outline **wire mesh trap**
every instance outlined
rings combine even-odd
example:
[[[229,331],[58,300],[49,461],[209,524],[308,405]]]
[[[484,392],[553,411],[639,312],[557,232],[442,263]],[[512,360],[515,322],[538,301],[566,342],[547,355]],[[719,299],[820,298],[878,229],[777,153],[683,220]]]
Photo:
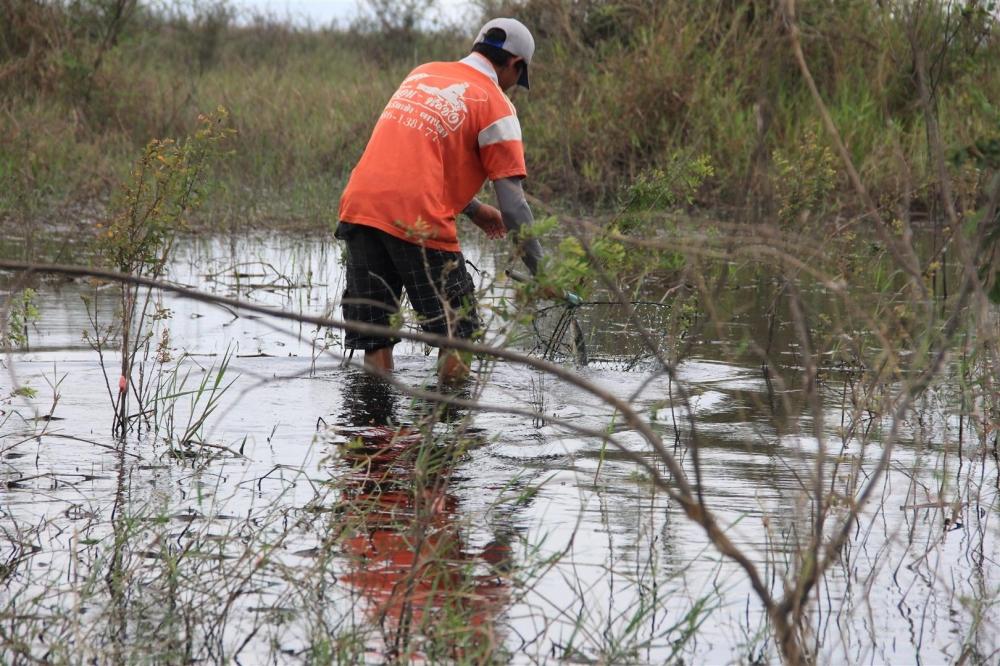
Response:
[[[533,313],[527,328],[531,332],[527,338],[528,352],[557,363],[573,363],[579,367],[592,367],[622,371],[645,371],[656,364],[656,351],[665,349],[670,334],[667,324],[670,308],[669,304],[650,301],[637,301],[630,303],[635,318],[630,320],[623,304],[611,301],[586,301],[577,305],[555,304],[540,308]],[[658,350],[650,349],[640,333],[640,325],[652,338]]]

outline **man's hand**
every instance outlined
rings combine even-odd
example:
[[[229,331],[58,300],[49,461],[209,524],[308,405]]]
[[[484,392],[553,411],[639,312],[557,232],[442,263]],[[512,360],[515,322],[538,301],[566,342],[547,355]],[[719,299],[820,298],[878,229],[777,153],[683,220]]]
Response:
[[[500,239],[505,237],[507,232],[506,226],[504,225],[501,213],[497,208],[487,204],[481,204],[476,211],[475,215],[471,217],[472,222],[482,230],[490,239]]]

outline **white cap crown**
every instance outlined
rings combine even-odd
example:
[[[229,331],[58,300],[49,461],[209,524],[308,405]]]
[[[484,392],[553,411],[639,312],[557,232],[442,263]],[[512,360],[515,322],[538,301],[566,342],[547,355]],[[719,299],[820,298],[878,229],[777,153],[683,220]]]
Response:
[[[481,29],[473,44],[486,43],[504,50],[516,56],[523,58],[526,63],[530,65],[535,48],[534,38],[526,26],[518,20],[510,18],[495,18],[486,23]],[[495,43],[485,37],[488,31],[497,27],[506,33],[506,39],[502,42]]]
[[[481,29],[474,42],[474,46],[482,43],[498,48],[523,59],[524,65],[521,70],[521,74],[517,84],[524,88],[529,89],[528,66],[531,62],[535,47],[534,39],[527,27],[516,19],[508,18],[496,18],[487,22]],[[494,29],[501,29],[505,37],[501,40],[488,38],[487,34]]]

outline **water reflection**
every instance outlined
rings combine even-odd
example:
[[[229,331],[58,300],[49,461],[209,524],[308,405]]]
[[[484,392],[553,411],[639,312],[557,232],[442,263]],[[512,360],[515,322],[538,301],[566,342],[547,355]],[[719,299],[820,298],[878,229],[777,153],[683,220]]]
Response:
[[[355,589],[365,600],[367,619],[381,630],[386,657],[408,659],[422,656],[479,661],[494,654],[504,643],[496,622],[510,601],[509,582],[504,573],[510,569],[511,552],[507,538],[499,537],[480,549],[469,549],[463,534],[467,520],[453,491],[455,463],[470,443],[463,427],[445,428],[447,434],[441,438],[439,424],[461,424],[466,415],[455,409],[445,411],[416,406],[407,411],[412,421],[401,420],[400,395],[382,380],[356,372],[347,378],[338,430],[347,440],[341,445],[338,475],[342,478],[340,509],[346,529],[342,545],[350,565],[340,580]]]
[[[474,422],[491,433],[491,446],[462,454],[477,443],[466,412],[414,404],[380,381],[350,376],[339,408],[341,445],[330,475],[345,532],[323,581],[337,575],[345,595],[321,600],[332,619],[316,630],[311,612],[289,620],[281,600],[322,589],[304,557],[259,574],[260,585],[226,608],[209,641],[191,640],[192,658],[219,661],[214,649],[232,648],[253,661],[286,661],[306,635],[327,638],[354,617],[366,619],[358,645],[434,663],[494,656],[506,638],[512,661],[544,663],[558,653],[614,664],[621,649],[648,649],[646,663],[667,663],[683,643],[688,664],[775,659],[765,620],[741,573],[715,558],[702,533],[624,456],[529,417],[478,412]],[[0,529],[16,538],[0,545],[10,563],[0,601],[15,639],[50,655],[52,636],[78,636],[83,661],[106,662],[102,648],[115,602],[144,599],[140,633],[129,633],[128,650],[174,644],[173,623],[146,621],[160,611],[205,627],[222,579],[244,583],[227,568],[206,568],[194,547],[177,561],[146,557],[184,535],[148,531],[134,516],[155,515],[173,522],[207,514],[250,517],[226,549],[267,552],[276,537],[324,554],[310,520],[290,527],[286,519],[300,507],[329,507],[302,478],[316,469],[312,433],[318,407],[346,382],[340,370],[309,372],[319,345],[337,346],[312,330],[163,295],[171,339],[195,377],[232,343],[241,350],[233,368],[243,378],[213,418],[212,442],[244,451],[248,459],[173,460],[145,440],[130,443],[125,478],[115,441],[100,429],[108,406],[100,360],[80,332],[93,329],[81,296],[100,308],[102,325],[113,317],[114,288],[87,281],[37,283],[40,319],[31,331],[31,352],[14,355],[18,378],[40,394],[36,400],[6,398],[0,419]],[[864,361],[878,358],[868,327],[818,288],[799,285],[804,308],[815,318],[820,378],[817,408],[802,385],[803,350],[772,266],[724,267],[730,287],[714,295],[714,319],[659,304],[663,290],[638,293],[637,319],[664,341],[663,351],[680,360],[674,383],[661,376],[623,308],[599,303],[578,308],[592,362],[579,373],[648,414],[689,467],[697,444],[705,501],[779,592],[813,535],[812,475],[824,465],[829,507],[838,517],[878,460],[892,416],[883,409],[900,384],[877,385]],[[963,385],[979,372],[975,355],[947,370],[902,423],[890,471],[810,605],[818,662],[991,662],[996,653],[996,511],[999,485],[990,395],[966,403]],[[337,254],[325,240],[277,236],[182,241],[168,274],[173,281],[282,308],[319,314],[343,292]],[[606,405],[572,386],[499,362],[482,393],[483,403],[529,408],[595,429],[621,425]],[[89,589],[79,581],[101,581],[121,550],[120,521],[141,526],[128,550],[138,573],[128,588]],[[399,376],[411,381],[434,373],[415,342],[398,350]],[[507,580],[510,523],[519,525],[516,594]],[[681,622],[693,608],[717,597],[721,603],[703,625]],[[618,434],[631,451],[646,452],[641,438],[624,430]],[[81,589],[99,620],[76,613]],[[484,297],[498,304],[511,295],[502,283]],[[150,563],[169,563],[184,574],[164,577]],[[491,257],[471,256],[487,275],[496,273]],[[259,612],[260,608],[281,610],[280,622]],[[176,580],[193,594],[176,596]],[[247,621],[261,630],[246,638]],[[123,482],[129,494],[113,502]]]

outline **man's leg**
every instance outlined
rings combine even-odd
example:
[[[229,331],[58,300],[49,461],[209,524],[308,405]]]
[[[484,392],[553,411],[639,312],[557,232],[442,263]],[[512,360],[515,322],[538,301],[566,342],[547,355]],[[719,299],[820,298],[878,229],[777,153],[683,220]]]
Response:
[[[392,353],[393,347],[384,347],[379,349],[365,351],[364,363],[368,366],[372,367],[383,372],[388,372],[392,370],[394,366]]]
[[[452,338],[473,339],[481,329],[475,305],[475,285],[466,268],[463,255],[459,252],[449,252],[424,248],[399,240],[393,240],[391,253],[398,273],[402,280],[412,305],[419,316],[421,326],[425,331]],[[454,384],[466,379],[471,368],[472,354],[442,347],[438,355],[438,376],[442,384]]]
[[[455,385],[460,383],[467,378],[471,368],[472,353],[460,352],[455,350],[441,349],[439,351],[437,365],[439,382],[444,385]]]
[[[378,230],[365,226],[341,223],[337,231],[337,237],[346,242],[347,258],[345,275],[346,285],[342,301],[344,320],[390,327],[392,315],[398,312],[402,291],[402,283],[383,240],[387,235]],[[348,331],[345,336],[345,347],[354,350],[363,350],[365,354],[365,365],[387,373],[393,369],[392,349],[399,339],[391,337],[360,334]]]

